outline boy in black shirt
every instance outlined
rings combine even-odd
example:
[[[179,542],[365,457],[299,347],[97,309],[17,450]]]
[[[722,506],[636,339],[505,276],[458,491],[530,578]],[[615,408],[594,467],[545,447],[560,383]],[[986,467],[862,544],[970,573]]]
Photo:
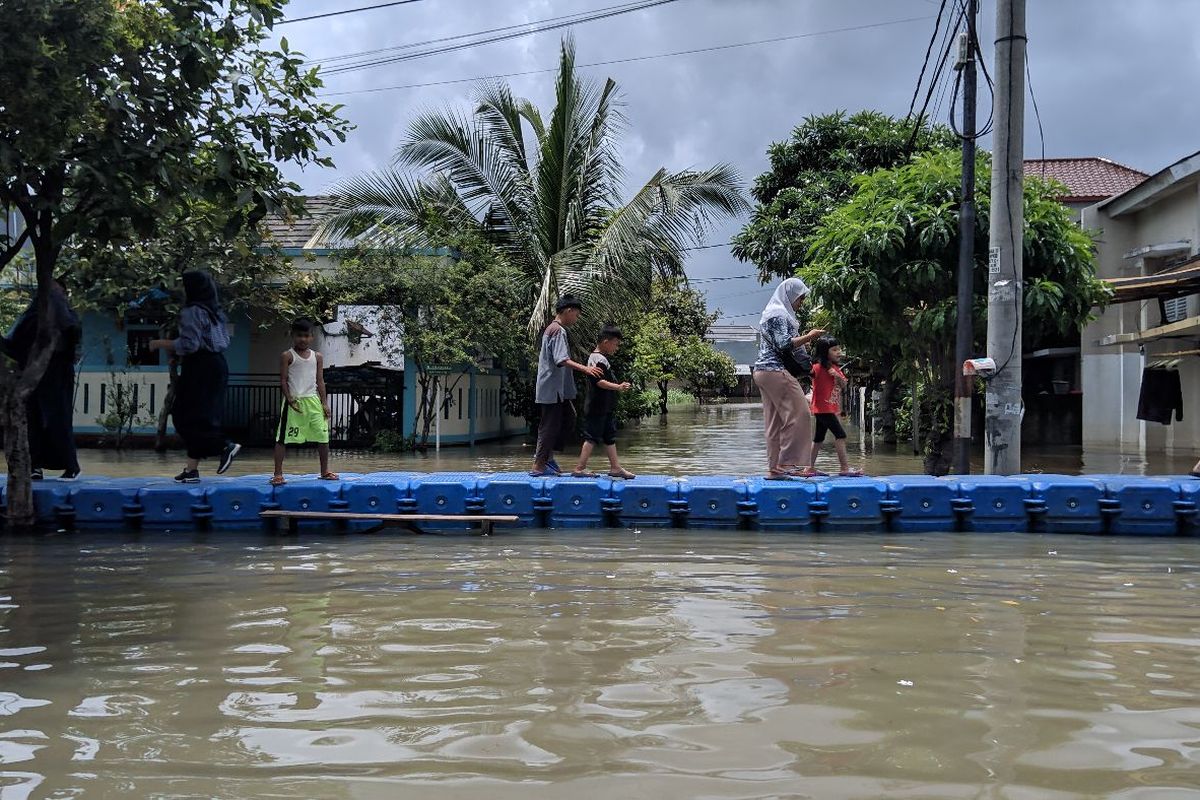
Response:
[[[616,434],[615,411],[618,392],[628,391],[632,385],[627,382],[618,383],[607,358],[616,353],[622,342],[621,332],[615,327],[607,326],[601,331],[595,351],[589,356],[588,367],[597,366],[604,372],[600,378],[589,377],[590,389],[588,396],[583,444],[579,460],[572,477],[596,477],[587,468],[588,461],[596,445],[602,443],[609,460],[609,476],[617,478],[630,479],[636,476],[622,467],[619,462],[616,447]]]

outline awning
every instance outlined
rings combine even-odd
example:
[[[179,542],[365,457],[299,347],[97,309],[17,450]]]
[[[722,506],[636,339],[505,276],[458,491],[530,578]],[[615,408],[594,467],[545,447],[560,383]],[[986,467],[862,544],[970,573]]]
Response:
[[[1113,303],[1120,303],[1159,299],[1165,300],[1200,293],[1200,257],[1196,257],[1167,271],[1150,275],[1103,279],[1114,291]]]

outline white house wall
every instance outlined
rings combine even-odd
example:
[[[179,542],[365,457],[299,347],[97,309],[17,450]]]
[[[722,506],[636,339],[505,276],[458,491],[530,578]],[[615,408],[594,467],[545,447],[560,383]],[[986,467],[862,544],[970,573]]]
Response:
[[[1194,452],[1200,447],[1200,358],[1192,357],[1181,361],[1179,368],[1184,400],[1184,420],[1167,426],[1136,420],[1143,367],[1159,353],[1197,348],[1197,339],[1165,340],[1120,346],[1100,345],[1100,340],[1118,334],[1138,333],[1161,324],[1157,301],[1120,303],[1110,306],[1086,327],[1081,337],[1081,368],[1083,399],[1083,445],[1093,447],[1115,448],[1125,452]],[[1124,257],[1139,248],[1188,240],[1191,254],[1197,253],[1200,240],[1200,186],[1193,184],[1140,210],[1112,219],[1101,204],[1083,210],[1082,227],[1097,233],[1097,273],[1102,278],[1129,277],[1154,271],[1143,259]],[[1189,298],[1189,315],[1200,315],[1200,304],[1195,296]]]

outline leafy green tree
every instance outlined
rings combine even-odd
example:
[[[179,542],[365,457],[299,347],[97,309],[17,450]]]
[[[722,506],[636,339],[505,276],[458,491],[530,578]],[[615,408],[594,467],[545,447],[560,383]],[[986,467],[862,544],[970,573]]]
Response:
[[[697,395],[718,393],[736,384],[732,359],[716,350],[703,337],[720,314],[719,310],[709,312],[703,294],[691,288],[683,280],[659,279],[654,281],[649,301],[630,325],[633,332],[628,353],[632,373],[637,382],[654,388],[657,392],[657,406],[660,414],[668,414],[668,393],[671,382],[679,382]]]
[[[807,264],[801,272],[824,311],[836,336],[856,358],[868,360],[890,359],[899,352],[892,369],[910,385],[923,384],[927,387],[923,403],[934,412],[925,468],[934,475],[944,473],[949,467],[946,449],[952,434],[952,400],[955,371],[956,271],[958,252],[958,192],[961,175],[958,153],[939,152],[918,156],[913,163],[859,177],[852,199],[827,215],[814,234]],[[1023,332],[1026,344],[1077,334],[1091,317],[1091,308],[1105,303],[1109,292],[1096,277],[1091,237],[1072,222],[1067,209],[1056,200],[1062,188],[1031,177],[1025,184]],[[990,158],[983,152],[976,167],[978,180],[974,313],[976,350],[982,352],[985,340],[987,309],[987,249],[990,206],[987,188],[990,181]]]
[[[715,220],[738,215],[748,209],[735,172],[727,165],[675,172],[660,169],[627,200],[621,200],[623,177],[619,144],[623,123],[616,84],[611,79],[600,85],[578,77],[573,44],[569,39],[562,43],[555,104],[547,120],[529,101],[516,98],[506,84],[498,82],[479,86],[477,103],[471,115],[449,110],[422,114],[412,122],[396,154],[397,166],[345,180],[333,190],[334,211],[325,227],[326,235],[337,237],[369,231],[373,239],[411,242],[427,232],[432,214],[463,228],[483,229],[519,271],[526,308],[523,316],[532,338],[552,314],[556,296],[568,291],[585,299],[589,324],[618,319],[647,298],[654,275],[681,276],[688,246],[699,241]]]
[[[285,205],[299,188],[283,179],[280,163],[331,165],[318,151],[322,145],[344,137],[349,126],[337,117],[337,107],[317,101],[318,74],[282,41],[276,51],[262,45],[281,16],[286,0],[9,0],[4,7],[8,20],[0,60],[0,205],[17,210],[24,227],[0,240],[0,269],[28,245],[35,260],[39,302],[37,339],[28,365],[19,372],[9,363],[0,375],[0,406],[9,476],[8,510],[11,523],[30,526],[34,522],[24,405],[45,371],[57,335],[49,301],[51,284],[65,246],[82,240],[102,245],[153,236],[174,217],[180,197],[200,198],[225,211],[229,236]]]
[[[465,374],[459,371],[442,378],[444,392],[435,391],[440,367],[472,367],[482,360],[492,360],[506,370],[509,412],[525,414],[523,386],[533,352],[522,325],[514,323],[524,312],[518,271],[495,249],[476,236],[454,238],[456,257],[414,255],[412,249],[394,250],[366,249],[346,256],[333,282],[344,289],[338,302],[382,306],[379,321],[381,342],[398,342],[417,385],[417,406],[410,438],[415,448],[426,448],[438,414],[448,409]]]
[[[898,166],[907,162],[911,155],[959,148],[959,141],[948,127],[923,125],[915,130],[912,121],[892,117],[877,111],[864,110],[849,116],[843,111],[807,117],[793,132],[789,140],[772,144],[768,149],[770,169],[756,179],[752,192],[756,205],[749,223],[733,240],[732,254],[739,259],[756,264],[762,283],[791,276],[805,260],[815,234],[827,214],[853,196],[856,178],[873,170]]]

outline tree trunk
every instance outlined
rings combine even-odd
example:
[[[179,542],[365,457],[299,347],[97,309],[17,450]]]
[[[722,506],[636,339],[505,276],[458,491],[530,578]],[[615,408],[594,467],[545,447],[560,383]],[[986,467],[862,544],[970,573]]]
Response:
[[[45,342],[40,335],[43,319],[39,319],[39,336],[33,347],[25,369],[20,371],[6,365],[0,374],[0,390],[5,456],[8,470],[7,497],[7,520],[10,528],[25,529],[34,527],[36,523],[31,477],[32,467],[28,436],[28,402],[49,365],[58,336],[52,327]],[[43,313],[46,307],[39,307],[39,317],[49,316]]]
[[[927,388],[928,400],[924,407],[929,410],[929,421],[924,463],[926,474],[938,476],[948,474],[952,466],[953,440],[953,418],[954,376],[953,361],[944,359],[936,363],[936,371],[932,385]]]
[[[431,421],[428,410],[430,405],[429,394],[430,377],[418,368],[418,376],[419,402],[414,412],[413,431],[414,448],[423,451],[427,445],[429,428]]]
[[[896,409],[898,405],[901,392],[901,385],[889,375],[882,381],[882,399],[879,417],[879,429],[884,443],[895,444],[899,441],[896,429]]]
[[[160,454],[167,450],[167,428],[176,395],[176,386],[179,372],[177,360],[172,357],[169,361],[169,381],[167,389],[164,395],[158,418],[154,450]]]
[[[658,381],[658,387],[660,395],[659,399],[660,413],[662,415],[668,415],[669,389],[669,382],[665,381]]]

